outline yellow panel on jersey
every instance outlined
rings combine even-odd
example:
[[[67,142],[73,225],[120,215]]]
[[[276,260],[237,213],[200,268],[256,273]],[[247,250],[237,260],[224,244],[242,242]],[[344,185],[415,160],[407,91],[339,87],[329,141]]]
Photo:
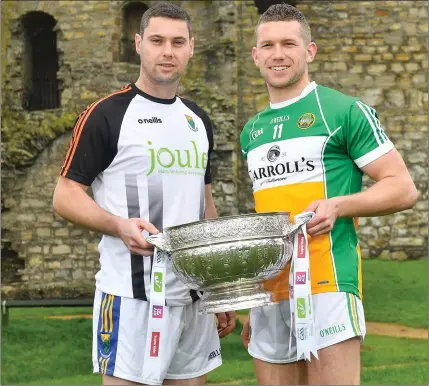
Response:
[[[259,190],[254,193],[255,205],[256,212],[286,211],[290,212],[291,219],[306,209],[309,202],[325,198],[323,182],[308,182],[279,186],[263,190]],[[311,269],[311,274],[312,292],[315,293],[336,291],[334,270],[330,250],[330,242],[329,235],[324,235],[313,238],[309,237],[309,250]],[[289,265],[286,270],[273,279],[266,281],[264,286],[268,290],[273,292],[273,297],[276,301],[283,300],[288,298],[289,276]]]

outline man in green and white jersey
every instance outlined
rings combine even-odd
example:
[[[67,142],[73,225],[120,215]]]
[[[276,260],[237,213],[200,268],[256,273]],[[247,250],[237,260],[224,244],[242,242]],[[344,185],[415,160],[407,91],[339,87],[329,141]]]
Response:
[[[259,384],[360,384],[360,344],[366,334],[362,298],[361,255],[356,231],[358,217],[386,215],[413,207],[417,199],[417,191],[400,155],[382,128],[376,111],[358,99],[309,81],[308,66],[314,59],[317,48],[311,37],[310,28],[301,12],[288,4],[278,4],[270,7],[260,18],[257,28],[257,43],[252,52],[253,58],[267,84],[271,105],[250,119],[241,133],[240,140],[243,155],[247,161],[249,175],[253,183],[256,212],[287,211],[293,216],[306,210],[317,213],[308,226],[312,300],[316,342],[319,359],[307,362],[297,357],[296,337],[291,333],[289,297],[289,266],[275,278],[265,282],[265,288],[273,292],[277,304],[252,309],[241,336],[253,359]],[[372,187],[362,192],[362,177],[364,173],[376,181]],[[295,282],[303,284],[309,278],[302,274]],[[293,342],[289,348],[289,336]],[[249,323],[252,333],[249,337]]]

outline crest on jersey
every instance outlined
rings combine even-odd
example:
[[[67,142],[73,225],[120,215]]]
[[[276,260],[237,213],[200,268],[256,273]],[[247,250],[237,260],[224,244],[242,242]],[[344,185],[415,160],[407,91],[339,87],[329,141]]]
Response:
[[[299,128],[304,130],[307,129],[312,126],[315,120],[315,115],[312,113],[304,113],[299,119],[297,123],[297,125]]]
[[[111,343],[110,334],[102,333],[101,332],[102,350],[102,351],[104,355],[108,355],[110,353],[111,347]]]
[[[280,147],[276,145],[270,148],[267,154],[267,158],[270,162],[274,162],[275,161],[279,158],[280,154]]]
[[[185,114],[186,120],[187,118],[188,126],[191,130],[192,130],[196,132],[197,130],[198,132],[198,128],[197,128],[193,119],[191,116]]]

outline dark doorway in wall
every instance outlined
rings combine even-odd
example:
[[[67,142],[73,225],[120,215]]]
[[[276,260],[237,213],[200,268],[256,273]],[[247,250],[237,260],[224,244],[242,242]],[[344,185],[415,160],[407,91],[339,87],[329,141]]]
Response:
[[[56,21],[51,15],[38,11],[27,13],[22,19],[24,35],[23,72],[24,79],[23,106],[24,110],[36,110],[55,109],[60,107],[60,96],[58,85],[57,73],[59,68],[58,64],[57,37],[55,29]]]
[[[122,32],[120,52],[121,61],[136,64],[140,64],[140,58],[135,49],[135,42],[134,38],[135,34],[140,32],[140,24],[143,13],[148,9],[148,6],[140,2],[129,2],[122,9]]]

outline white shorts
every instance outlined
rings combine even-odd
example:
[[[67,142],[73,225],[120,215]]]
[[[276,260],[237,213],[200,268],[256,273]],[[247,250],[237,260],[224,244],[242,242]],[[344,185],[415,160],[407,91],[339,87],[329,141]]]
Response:
[[[313,295],[313,304],[316,332],[317,350],[322,349],[349,339],[360,335],[362,343],[366,333],[364,313],[362,302],[357,296],[343,292],[330,292]],[[271,363],[288,363],[297,361],[296,338],[292,333],[290,352],[289,348],[289,342],[291,334],[291,321],[289,301],[285,300],[277,304],[251,309],[250,314],[251,337],[248,352],[253,357]]]
[[[92,356],[94,373],[100,373],[131,381],[148,384],[155,384],[146,379],[143,369],[143,365],[148,322],[149,302],[136,299],[112,296],[96,290],[94,302],[93,321],[93,347]],[[167,379],[188,379],[198,377],[207,373],[221,365],[220,344],[214,315],[198,315],[198,309],[199,301],[183,307],[164,307],[164,315],[168,324],[168,330],[163,357],[162,370],[162,378]],[[106,297],[107,301],[103,302]]]

